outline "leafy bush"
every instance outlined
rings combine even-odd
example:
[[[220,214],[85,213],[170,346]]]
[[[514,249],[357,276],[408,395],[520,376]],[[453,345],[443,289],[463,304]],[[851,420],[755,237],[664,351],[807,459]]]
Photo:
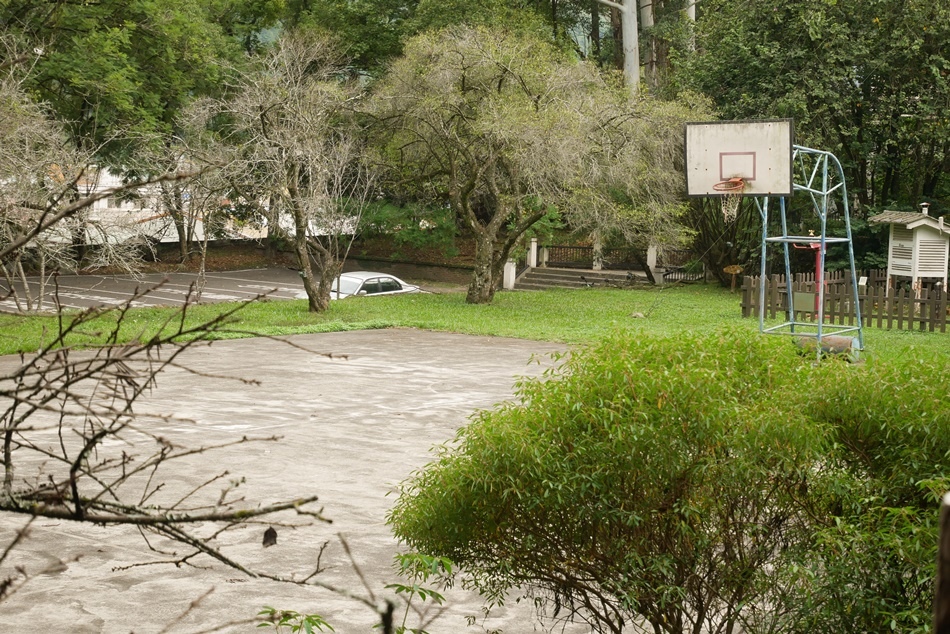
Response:
[[[408,247],[417,249],[424,248],[433,248],[439,250],[448,257],[453,257],[458,252],[455,246],[457,231],[454,217],[449,209],[430,206],[412,205],[401,206],[382,201],[367,206],[363,213],[363,234],[367,237],[385,236],[392,240],[394,251],[398,253],[400,248]]]
[[[894,632],[929,633],[937,539],[937,511],[940,496],[950,488],[950,410],[945,399],[949,385],[942,370],[945,364],[936,359],[906,358],[900,361],[880,363],[838,376],[836,382],[824,384],[808,406],[816,425],[825,426],[830,440],[825,477],[815,483],[822,488],[812,492],[813,502],[820,505],[810,557],[804,562],[810,580],[798,588],[793,603],[798,614],[797,631],[831,631],[856,634],[881,629],[882,624]]]
[[[552,610],[588,620],[598,631],[621,632],[630,623],[649,624],[655,632],[718,631],[868,631],[885,616],[901,628],[926,619],[929,603],[921,590],[932,581],[934,501],[921,479],[942,486],[949,471],[950,410],[938,396],[949,386],[935,381],[912,398],[898,399],[884,386],[913,385],[934,371],[923,364],[853,366],[833,361],[816,366],[783,339],[720,332],[714,335],[654,339],[616,334],[595,347],[576,353],[546,379],[521,382],[517,402],[480,414],[436,460],[405,483],[390,520],[398,537],[425,554],[452,558],[470,582],[493,602],[501,602],[508,590],[524,586],[541,596]],[[850,617],[856,624],[837,627]]]
[[[274,627],[278,632],[282,632],[314,634],[314,632],[336,631],[319,614],[303,614],[290,610],[280,610],[266,606],[257,614],[267,619],[257,624],[258,628]]]

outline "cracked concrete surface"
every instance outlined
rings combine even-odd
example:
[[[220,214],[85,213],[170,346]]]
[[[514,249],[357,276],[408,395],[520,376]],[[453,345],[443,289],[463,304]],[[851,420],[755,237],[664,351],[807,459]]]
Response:
[[[240,490],[248,499],[267,503],[316,493],[333,523],[299,530],[278,528],[278,545],[265,549],[261,545],[265,524],[223,534],[219,543],[225,552],[258,568],[284,575],[303,575],[314,566],[321,544],[327,543],[320,580],[362,595],[368,594],[336,535],[344,535],[369,586],[381,598],[384,585],[397,579],[390,566],[398,547],[384,523],[395,485],[432,458],[431,447],[450,441],[472,413],[511,397],[516,376],[537,376],[551,363],[546,355],[564,347],[540,342],[397,329],[295,336],[287,339],[310,350],[348,356],[333,359],[268,339],[223,341],[190,350],[183,360],[205,377],[174,369],[159,375],[158,387],[138,408],[194,421],[166,420],[157,431],[181,443],[212,444],[242,436],[282,436],[277,443],[251,443],[196,457],[168,476],[171,489],[185,490],[224,470],[247,478]],[[45,631],[78,634],[107,633],[252,632],[254,623],[234,623],[251,618],[264,606],[322,614],[339,633],[373,632],[374,613],[364,605],[326,591],[251,578],[211,560],[201,560],[201,568],[133,564],[161,559],[134,529],[80,525],[63,521],[39,520],[2,566],[0,575],[19,565],[34,573],[46,569],[0,606],[0,633]],[[500,629],[507,633],[544,631],[529,604],[511,604],[481,619],[479,597],[456,588],[448,594],[448,611],[426,628],[433,634]],[[25,518],[0,515],[0,544],[7,544]],[[590,632],[589,627],[556,625],[551,629],[568,633]],[[225,376],[258,379],[261,385],[244,385]],[[0,357],[0,374],[19,360]],[[479,625],[467,627],[465,616],[477,617]]]

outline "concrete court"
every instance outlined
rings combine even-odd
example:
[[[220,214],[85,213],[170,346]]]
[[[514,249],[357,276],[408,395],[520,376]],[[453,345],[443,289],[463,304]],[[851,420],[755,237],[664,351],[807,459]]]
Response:
[[[277,546],[262,548],[263,526],[255,526],[221,536],[223,551],[259,569],[286,575],[305,575],[314,564],[319,543],[329,539],[320,579],[363,595],[367,594],[334,535],[344,534],[371,588],[385,597],[384,585],[397,580],[390,567],[397,546],[384,523],[394,485],[431,459],[430,447],[451,440],[473,411],[511,398],[515,377],[537,375],[551,364],[547,354],[564,347],[540,342],[396,329],[296,336],[288,339],[312,350],[349,356],[335,360],[264,338],[224,341],[193,349],[184,357],[187,365],[208,374],[257,378],[262,385],[249,386],[230,380],[172,370],[160,375],[157,389],[138,409],[194,420],[162,423],[162,433],[174,441],[208,445],[243,435],[281,435],[277,443],[245,445],[208,454],[174,473],[170,485],[184,490],[225,468],[248,479],[241,489],[249,499],[266,503],[316,493],[333,523],[296,531],[280,527]],[[259,632],[252,624],[232,624],[253,616],[263,605],[321,614],[342,634],[373,632],[374,616],[366,606],[324,591],[250,578],[206,559],[204,569],[149,566],[118,571],[114,568],[155,559],[134,530],[88,526],[41,520],[0,570],[0,575],[21,564],[30,572],[48,568],[0,606],[0,633],[38,632],[102,633]],[[574,634],[591,631],[579,625],[538,624],[528,603],[512,603],[468,628],[464,616],[479,616],[480,598],[457,589],[448,592],[449,611],[426,628],[433,634],[501,630],[507,634],[552,631]],[[23,518],[0,515],[0,547],[5,547]],[[0,375],[19,360],[0,357]],[[189,612],[189,603],[211,591]]]

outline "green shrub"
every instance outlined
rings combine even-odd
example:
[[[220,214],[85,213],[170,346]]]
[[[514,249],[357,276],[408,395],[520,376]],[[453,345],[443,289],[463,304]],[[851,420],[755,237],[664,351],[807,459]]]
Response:
[[[802,569],[808,576],[807,583],[799,585],[790,603],[796,614],[796,631],[830,631],[856,634],[884,629],[917,634],[929,633],[935,569],[939,497],[950,488],[950,407],[945,400],[950,384],[945,378],[944,363],[935,360],[907,359],[876,364],[839,375],[836,381],[822,385],[813,393],[809,409],[817,425],[825,426],[830,439],[828,455],[822,466],[826,471],[810,501],[817,506],[814,542]]]
[[[940,436],[949,419],[938,384],[898,403],[880,381],[914,381],[933,369],[911,365],[823,363],[798,355],[787,339],[734,333],[670,338],[634,337],[618,333],[592,348],[576,353],[545,379],[521,382],[517,402],[478,415],[437,459],[406,482],[389,519],[397,536],[424,554],[451,558],[489,601],[502,601],[507,591],[524,586],[554,609],[589,620],[598,631],[619,632],[634,620],[651,624],[656,632],[717,631],[869,631],[874,618],[886,617],[902,627],[927,616],[916,582],[929,583],[933,562],[931,497],[919,484],[949,475],[947,435]],[[829,616],[837,609],[842,620],[859,613],[863,629],[837,629]],[[903,592],[890,586],[919,566]],[[847,584],[842,577],[850,567],[865,577]],[[816,587],[833,594],[833,599],[814,599]]]

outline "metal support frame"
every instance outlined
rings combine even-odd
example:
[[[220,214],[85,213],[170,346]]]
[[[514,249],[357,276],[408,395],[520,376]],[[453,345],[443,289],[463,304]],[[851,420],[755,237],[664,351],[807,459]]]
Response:
[[[864,348],[861,309],[855,266],[848,200],[843,169],[837,158],[831,153],[795,145],[793,149],[793,192],[804,192],[810,197],[814,210],[820,221],[820,236],[789,236],[786,218],[786,198],[779,198],[781,235],[769,236],[769,197],[754,198],[762,220],[759,331],[768,334],[782,334],[815,338],[818,358],[822,353],[822,337],[856,332],[856,351]],[[852,299],[856,315],[857,327],[824,323],[826,245],[835,243],[847,243],[852,285]],[[819,244],[819,266],[816,272],[817,320],[813,323],[796,320],[794,302],[791,292],[790,244]],[[767,250],[768,244],[780,244],[784,252],[785,273],[789,295],[789,321],[769,328],[765,328],[765,285]],[[827,222],[833,196],[835,206],[840,206],[846,230],[846,237],[828,237]]]

